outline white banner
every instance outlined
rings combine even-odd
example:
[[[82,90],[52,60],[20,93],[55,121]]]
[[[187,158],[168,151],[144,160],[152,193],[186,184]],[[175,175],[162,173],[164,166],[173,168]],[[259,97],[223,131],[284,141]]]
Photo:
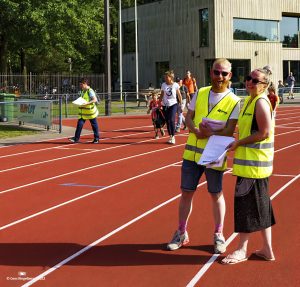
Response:
[[[31,123],[43,125],[48,126],[50,126],[52,121],[51,113],[52,101],[46,101],[48,100],[39,101],[29,100],[23,101],[17,101],[13,104],[17,105],[16,112],[17,113],[15,116],[18,120],[19,121],[27,123]]]

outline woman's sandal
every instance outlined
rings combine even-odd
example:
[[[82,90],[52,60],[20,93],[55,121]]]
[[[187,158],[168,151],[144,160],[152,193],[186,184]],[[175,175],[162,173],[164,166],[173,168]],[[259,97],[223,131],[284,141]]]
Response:
[[[222,264],[227,265],[231,265],[240,263],[246,261],[248,259],[241,251],[237,250],[232,253],[226,256],[221,262]]]
[[[275,261],[275,257],[270,258],[268,257],[259,250],[256,250],[254,253],[256,256],[261,258],[267,261]]]

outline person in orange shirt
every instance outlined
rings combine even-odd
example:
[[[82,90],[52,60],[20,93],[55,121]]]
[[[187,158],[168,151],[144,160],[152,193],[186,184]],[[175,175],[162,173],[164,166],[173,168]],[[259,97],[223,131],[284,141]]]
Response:
[[[186,76],[183,81],[183,85],[185,85],[188,89],[191,101],[197,91],[198,87],[197,89],[196,79],[194,78],[189,70],[186,71]]]

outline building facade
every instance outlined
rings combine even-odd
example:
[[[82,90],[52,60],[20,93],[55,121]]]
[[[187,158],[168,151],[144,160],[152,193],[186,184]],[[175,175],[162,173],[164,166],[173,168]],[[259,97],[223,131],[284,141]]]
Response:
[[[155,87],[159,87],[162,81],[164,72],[169,69],[174,70],[176,76],[184,77],[186,70],[191,70],[197,80],[198,86],[209,85],[209,72],[212,62],[216,58],[227,58],[233,63],[233,76],[232,80],[234,88],[243,87],[245,77],[255,68],[271,65],[273,72],[273,81],[286,80],[289,72],[293,72],[296,79],[296,85],[300,87],[300,0],[183,0],[163,0],[138,6],[137,10],[138,36],[138,76],[140,88],[147,88],[150,82]],[[135,52],[135,17],[134,8],[122,10],[123,50],[123,80],[136,85]]]

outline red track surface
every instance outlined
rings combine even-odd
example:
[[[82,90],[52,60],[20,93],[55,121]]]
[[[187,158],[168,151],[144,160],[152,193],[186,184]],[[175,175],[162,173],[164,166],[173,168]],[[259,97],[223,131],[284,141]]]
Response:
[[[298,271],[299,229],[300,219],[298,210],[300,178],[300,107],[280,107],[277,113],[275,146],[276,150],[274,174],[271,179],[271,194],[281,191],[272,201],[277,222],[273,229],[273,242],[276,262],[265,262],[250,254],[260,248],[261,240],[259,233],[251,235],[249,246],[249,260],[242,264],[225,267],[219,263],[222,257],[212,256],[212,240],[213,224],[210,199],[204,182],[199,188],[195,197],[193,211],[188,227],[191,240],[189,246],[173,252],[164,251],[165,244],[171,237],[177,226],[177,212],[178,206],[181,158],[187,135],[183,133],[176,137],[176,146],[166,145],[167,137],[154,141],[149,116],[101,118],[99,122],[101,131],[100,145],[89,144],[93,135],[83,137],[80,144],[71,144],[65,139],[0,148],[1,171],[0,169],[0,287],[21,286],[27,283],[36,286],[66,287],[131,286],[274,286],[300,286],[300,276]],[[228,172],[224,177],[224,190],[227,206],[225,232],[226,238],[232,238],[233,230],[233,194],[235,178]],[[227,253],[234,250],[238,242],[236,238],[229,244]],[[67,120],[64,125],[75,126],[77,120]]]

